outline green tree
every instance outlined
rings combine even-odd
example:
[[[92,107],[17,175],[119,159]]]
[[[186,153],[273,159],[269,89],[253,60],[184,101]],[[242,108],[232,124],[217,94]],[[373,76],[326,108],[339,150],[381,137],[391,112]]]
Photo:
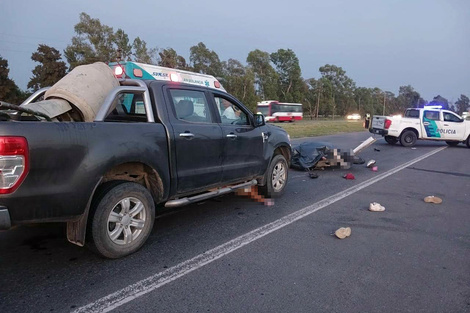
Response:
[[[332,100],[330,103],[331,109],[331,113],[334,115],[338,114],[343,115],[349,112],[353,108],[357,106],[354,100],[354,91],[356,87],[355,83],[352,79],[347,76],[345,71],[342,68],[335,65],[327,64],[319,68],[319,70],[323,78],[330,82],[332,90]]]
[[[435,96],[437,97],[432,98],[434,99],[428,104],[431,105],[440,106],[444,109],[450,109],[449,103],[447,99],[439,95]]]
[[[278,75],[272,66],[269,53],[257,49],[248,53],[247,62],[253,72],[255,76],[255,84],[256,94],[263,100],[279,100],[278,90],[278,86],[277,84],[279,77]]]
[[[168,49],[164,49],[159,52],[160,60],[157,65],[178,69],[187,70],[189,69],[185,59],[181,56],[177,54],[175,50],[171,48],[166,48]]]
[[[470,102],[469,98],[465,95],[461,94],[461,95],[457,101],[455,102],[456,108],[458,114],[462,115],[463,112],[468,112],[470,109]]]
[[[419,106],[420,98],[420,94],[416,91],[414,89],[411,85],[406,85],[408,86],[400,86],[399,89],[399,93],[397,99],[401,108],[404,110],[407,108],[415,108]]]
[[[129,38],[127,34],[121,29],[118,29],[114,35],[114,41],[119,52],[120,54],[119,56],[121,60],[126,61],[130,60],[132,53],[132,46],[129,42]]]
[[[247,106],[253,111],[257,110],[256,109],[256,104],[260,99],[256,96],[254,86],[255,76],[251,68],[243,66],[238,60],[230,59],[226,62],[223,62],[224,75],[223,80],[223,84],[225,89],[231,94],[237,98],[243,103]]]
[[[190,47],[190,60],[192,67],[195,72],[207,74],[212,75],[216,77],[220,77],[223,75],[222,64],[218,56],[214,51],[210,50],[206,47],[204,43],[200,42],[195,46]]]
[[[113,28],[102,24],[98,19],[91,18],[88,14],[82,12],[80,15],[80,22],[74,26],[74,30],[78,34],[72,38],[72,43],[65,48],[64,54],[69,64],[71,69],[79,65],[91,63],[99,61],[104,62],[114,61],[117,55],[117,50],[115,42],[115,35],[113,31]],[[122,40],[123,32],[120,32]]]
[[[30,88],[35,91],[43,87],[51,86],[61,79],[66,74],[67,68],[65,62],[62,61],[60,52],[54,48],[43,44],[40,44],[36,52],[32,53],[31,59],[36,62],[41,63],[35,67],[32,72],[33,76],[29,82],[26,88]]]
[[[132,46],[133,48],[132,57],[133,61],[141,63],[150,64],[157,64],[156,57],[156,49],[149,49],[147,46],[146,42],[142,40],[138,37],[136,37],[133,42]]]
[[[0,100],[6,102],[14,104],[19,104],[26,99],[28,95],[19,89],[15,82],[9,78],[9,70],[8,61],[0,56]]]
[[[306,96],[304,95],[305,89],[305,83],[301,76],[301,71],[298,58],[291,49],[279,49],[278,51],[271,54],[270,56],[279,76],[280,98],[281,101],[292,102],[302,102]]]

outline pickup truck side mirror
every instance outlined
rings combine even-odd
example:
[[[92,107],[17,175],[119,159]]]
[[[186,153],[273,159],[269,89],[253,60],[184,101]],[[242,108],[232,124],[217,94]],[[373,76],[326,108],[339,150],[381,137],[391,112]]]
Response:
[[[264,115],[260,113],[258,113],[254,115],[254,125],[255,127],[259,127],[265,125],[265,122]]]

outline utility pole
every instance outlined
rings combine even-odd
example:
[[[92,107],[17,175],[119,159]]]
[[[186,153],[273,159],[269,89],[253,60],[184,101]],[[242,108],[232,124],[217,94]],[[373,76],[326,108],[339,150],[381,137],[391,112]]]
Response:
[[[320,100],[321,86],[321,84],[319,88],[317,88],[317,99],[316,114],[316,119],[318,119],[319,110]],[[318,85],[318,82],[317,83]]]
[[[383,109],[383,115],[385,115],[385,108],[386,98],[386,94],[384,91]]]

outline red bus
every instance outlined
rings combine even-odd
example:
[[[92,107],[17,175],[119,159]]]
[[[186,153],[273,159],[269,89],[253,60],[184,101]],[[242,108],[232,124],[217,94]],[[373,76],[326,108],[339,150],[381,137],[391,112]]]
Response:
[[[257,103],[257,112],[261,113],[265,116],[265,120],[269,122],[279,122],[286,121],[293,122],[296,120],[303,120],[303,113],[302,104],[298,103],[281,103],[277,101],[268,100]]]

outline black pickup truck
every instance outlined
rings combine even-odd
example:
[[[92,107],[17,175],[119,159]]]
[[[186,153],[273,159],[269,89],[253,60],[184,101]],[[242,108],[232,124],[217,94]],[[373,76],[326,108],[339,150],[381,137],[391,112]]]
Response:
[[[0,118],[0,230],[6,230],[17,224],[51,222],[67,222],[67,239],[76,245],[92,247],[94,251],[107,258],[118,258],[134,252],[144,244],[153,227],[156,208],[182,206],[243,188],[255,186],[268,198],[282,195],[287,182],[291,150],[288,134],[279,127],[265,124],[262,114],[254,114],[234,97],[220,89],[170,81],[122,79],[108,96],[92,122],[49,121],[14,110],[2,111]],[[234,119],[225,117],[223,104],[228,102],[237,115]]]

